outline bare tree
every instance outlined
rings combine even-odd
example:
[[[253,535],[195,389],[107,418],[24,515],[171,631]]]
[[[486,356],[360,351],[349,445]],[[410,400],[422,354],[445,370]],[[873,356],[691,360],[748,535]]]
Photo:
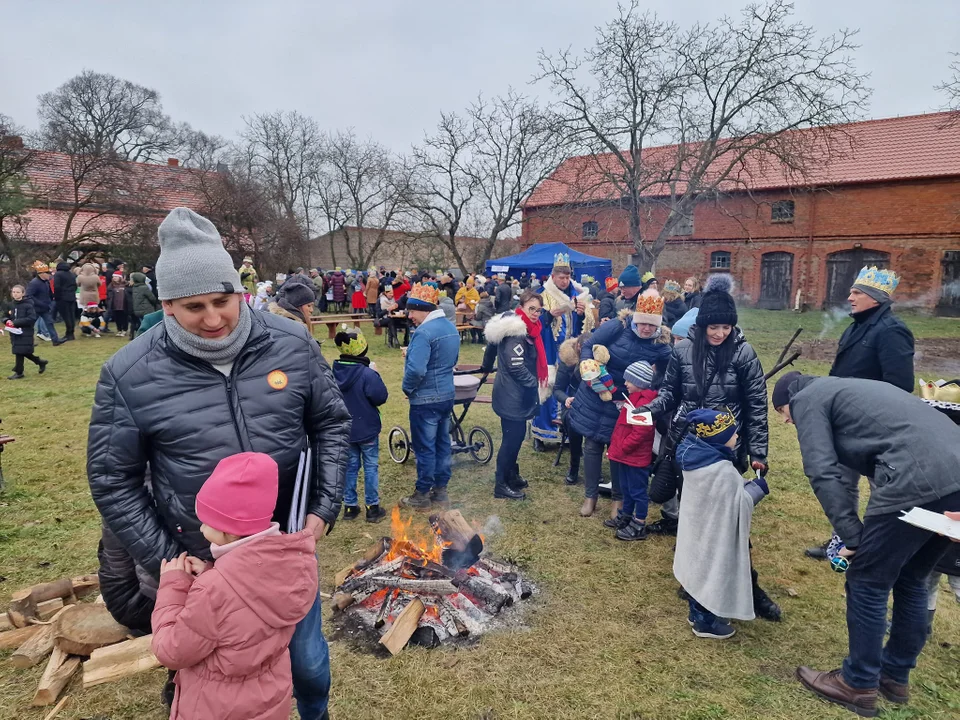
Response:
[[[111,75],[85,70],[55,90],[39,96],[40,132],[45,148],[64,152],[101,157],[112,154],[131,161],[157,161],[177,146],[176,132],[168,116],[163,113],[159,94],[154,90]]]
[[[413,157],[416,170],[415,183],[416,193],[413,205],[421,218],[424,236],[437,239],[447,247],[461,271],[466,274],[469,270],[458,247],[457,238],[469,207],[477,193],[477,177],[469,165],[476,140],[475,129],[468,120],[454,113],[443,113],[435,134],[426,137],[421,145],[414,148]]]
[[[183,167],[194,168],[209,171],[215,171],[230,163],[232,149],[229,142],[221,136],[208,134],[202,131],[195,130],[184,122],[176,130],[178,145],[176,153]]]
[[[686,31],[641,11],[638,0],[627,6],[621,6],[618,18],[599,29],[596,42],[581,59],[566,51],[554,56],[541,52],[539,80],[547,82],[557,95],[566,131],[590,156],[577,161],[575,173],[562,179],[570,194],[589,201],[619,204],[629,213],[629,237],[644,269],[652,268],[670,236],[684,233],[699,202],[717,199],[721,193],[749,188],[751,176],[772,167],[798,181],[834,152],[842,152],[846,137],[826,127],[859,119],[869,96],[864,75],[856,72],[851,57],[855,32],[846,30],[820,38],[813,28],[792,20],[793,5],[784,0],[746,7],[740,19],[723,18],[713,25],[695,25]]]
[[[9,116],[0,114],[0,249],[10,262],[13,277],[19,276],[20,270],[20,244],[25,234],[24,219],[30,205],[32,194],[29,177],[30,170],[37,163],[37,152],[23,146],[23,129],[17,126]]]
[[[942,108],[944,110],[960,114],[960,53],[954,53],[953,57],[958,58],[950,63],[948,70],[951,72],[951,77],[942,83],[937,85],[935,89],[943,93],[946,100]]]
[[[278,112],[245,117],[246,128],[241,135],[239,153],[251,176],[270,189],[279,209],[289,222],[299,225],[305,241],[312,231],[314,199],[314,182],[322,138],[315,121],[296,112]]]
[[[387,239],[397,235],[391,232],[401,216],[409,212],[412,195],[412,172],[408,163],[402,158],[395,157],[387,148],[371,140],[359,141],[351,130],[337,133],[327,138],[322,155],[323,174],[316,184],[323,208],[330,222],[336,225],[331,231],[341,234],[345,241],[345,248],[352,267],[366,269],[375,259],[378,251]],[[350,233],[346,227],[352,223],[356,229]]]

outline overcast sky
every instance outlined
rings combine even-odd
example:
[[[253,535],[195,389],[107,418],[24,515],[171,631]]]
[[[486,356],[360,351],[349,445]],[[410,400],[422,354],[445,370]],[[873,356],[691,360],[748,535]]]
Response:
[[[582,48],[594,39],[594,28],[615,16],[617,0],[487,0],[480,2],[425,0],[261,0],[136,0],[116,1],[0,0],[4,28],[0,62],[0,111],[29,128],[36,127],[36,95],[51,90],[85,68],[110,73],[160,91],[166,113],[203,131],[233,137],[242,126],[242,115],[275,110],[296,110],[314,117],[325,129],[352,127],[402,152],[436,122],[441,110],[461,110],[480,92],[492,96],[511,86],[545,96],[545,89],[528,86],[539,49]],[[846,27],[861,29],[858,68],[871,73],[874,91],[869,116],[880,117],[928,112],[943,103],[932,87],[948,77],[949,53],[960,51],[960,0],[796,0],[798,17],[825,33]],[[650,0],[645,4],[663,17],[685,25],[737,12],[747,0]]]

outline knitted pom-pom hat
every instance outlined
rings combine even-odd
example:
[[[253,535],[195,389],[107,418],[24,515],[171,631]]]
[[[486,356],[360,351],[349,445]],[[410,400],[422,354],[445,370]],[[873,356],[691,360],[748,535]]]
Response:
[[[699,313],[696,319],[696,325],[706,327],[710,325],[736,325],[738,321],[737,309],[732,294],[734,283],[729,274],[713,274],[708,279],[702,297]]]

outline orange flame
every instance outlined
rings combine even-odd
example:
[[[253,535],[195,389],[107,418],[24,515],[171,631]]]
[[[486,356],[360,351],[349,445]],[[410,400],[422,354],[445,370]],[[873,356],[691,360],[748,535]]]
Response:
[[[391,529],[392,543],[385,560],[389,561],[403,556],[423,564],[429,561],[442,563],[442,550],[449,545],[435,533],[429,534],[429,540],[425,539],[418,533],[411,533],[414,516],[405,521],[401,517],[399,507],[395,506],[392,511],[391,520]]]

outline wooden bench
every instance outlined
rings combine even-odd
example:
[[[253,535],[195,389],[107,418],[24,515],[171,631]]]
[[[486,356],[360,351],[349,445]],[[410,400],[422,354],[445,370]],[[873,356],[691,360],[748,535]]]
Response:
[[[330,316],[316,318],[311,318],[311,329],[317,325],[326,325],[328,330],[328,338],[335,339],[337,327],[341,324],[352,324],[353,327],[359,328],[361,323],[375,323],[377,319],[367,316],[368,317],[355,316],[344,318],[331,319]],[[378,325],[374,325],[374,334],[380,336],[383,332],[383,328]]]
[[[464,338],[464,334],[470,332],[471,330],[478,329],[473,326],[469,324],[457,324],[456,329],[460,335],[462,341]]]

